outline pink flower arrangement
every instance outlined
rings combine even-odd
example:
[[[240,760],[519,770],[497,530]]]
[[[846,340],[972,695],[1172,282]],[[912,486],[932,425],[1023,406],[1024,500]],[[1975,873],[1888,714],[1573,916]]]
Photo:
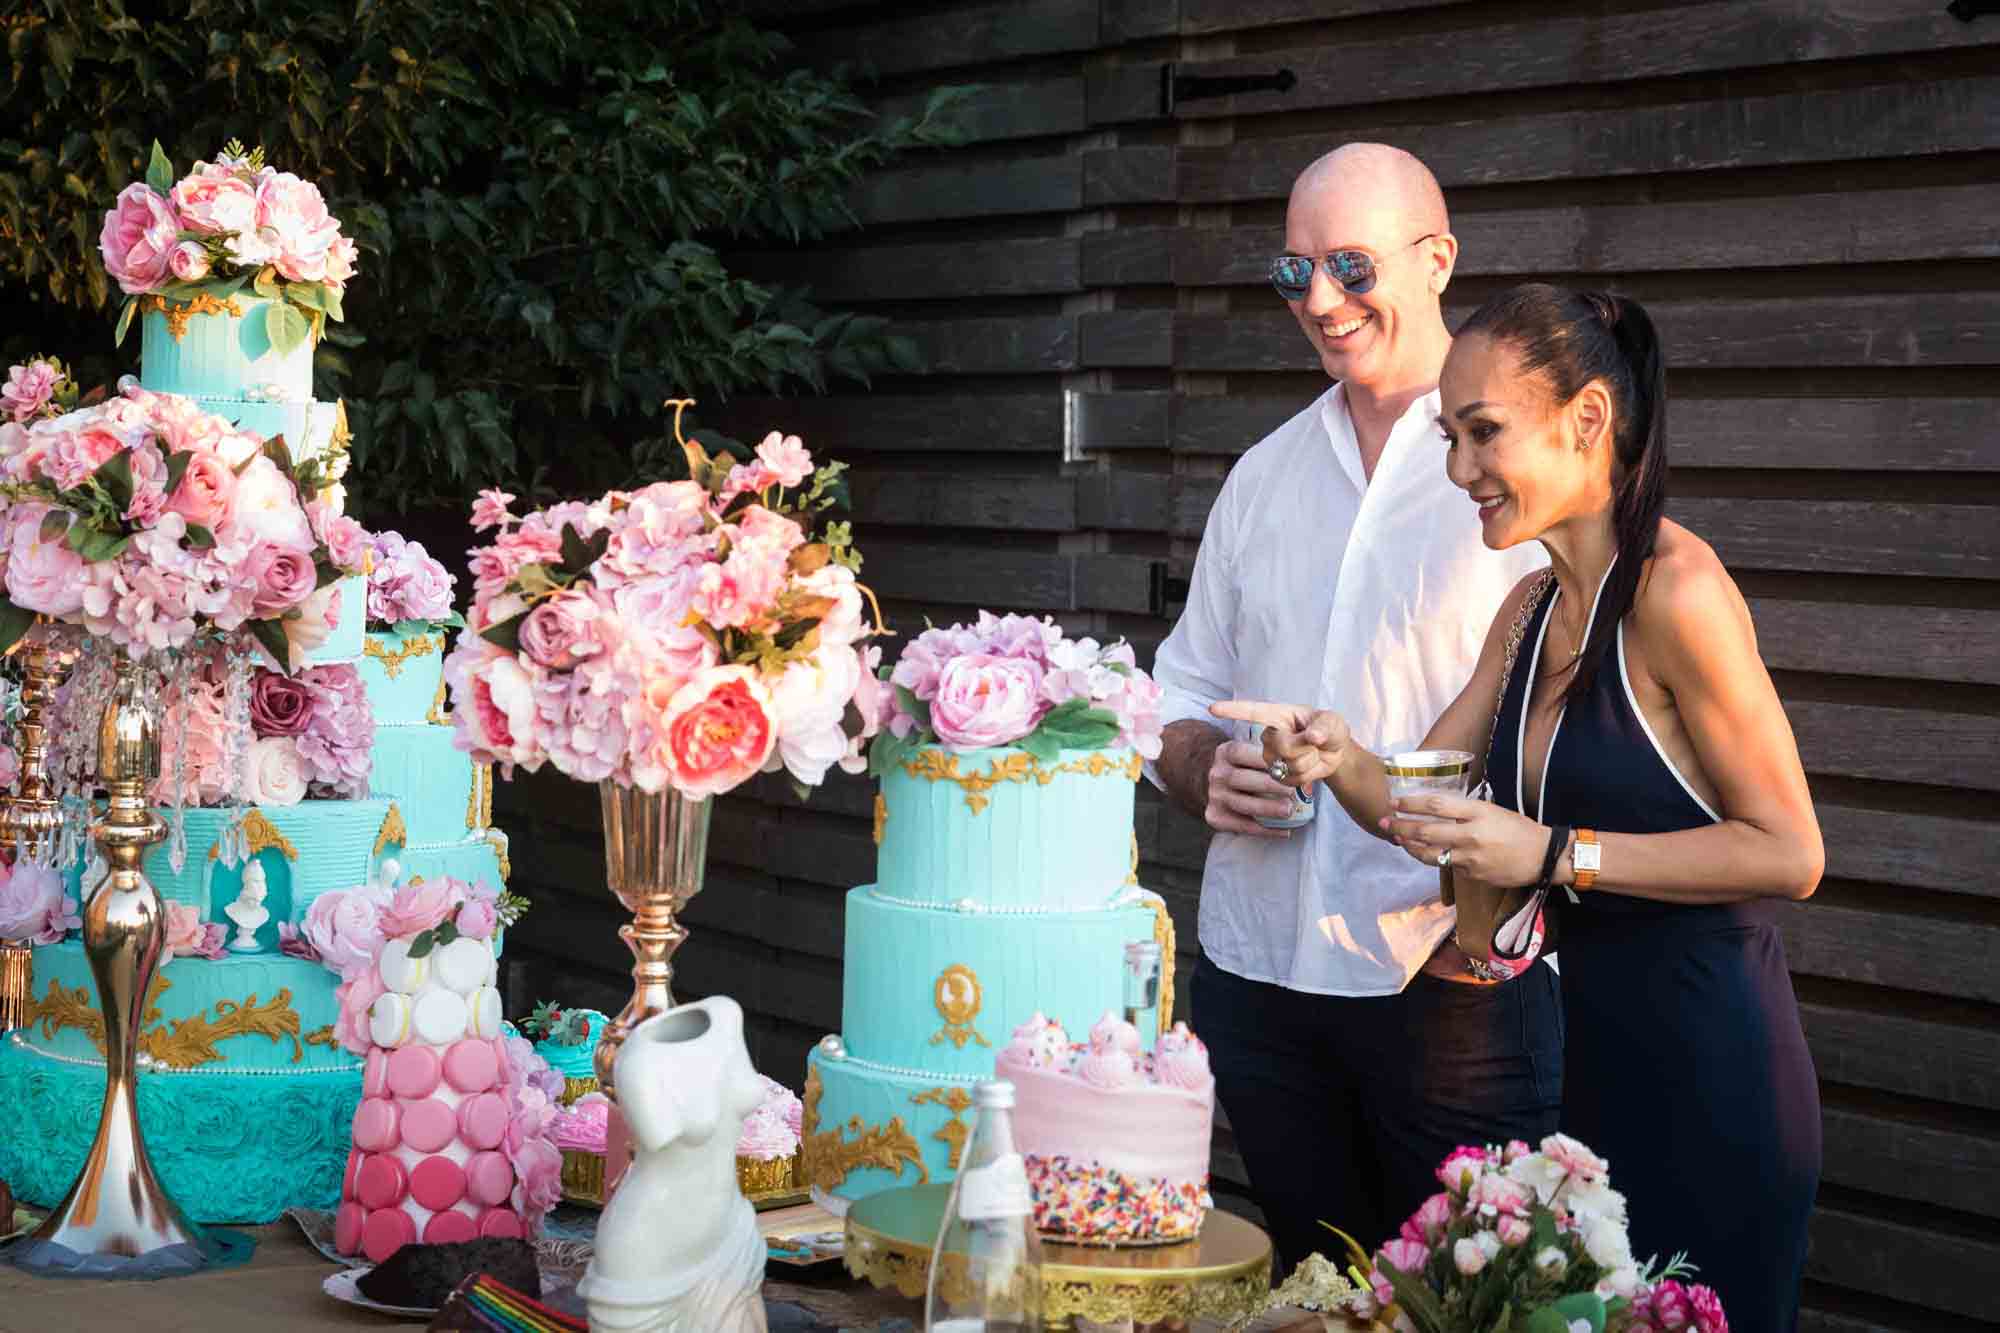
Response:
[[[211,960],[220,959],[225,955],[228,928],[223,924],[202,921],[199,909],[190,904],[168,901],[165,905],[166,929],[162,962],[169,962],[178,957],[197,956]]]
[[[342,319],[341,297],[356,268],[357,249],[331,215],[317,185],[264,163],[262,149],[246,150],[234,140],[212,161],[197,161],[187,176],[175,180],[175,168],[155,142],[145,181],[126,185],[103,220],[99,249],[108,272],[128,298],[116,334],[121,342],[140,297],[157,295],[167,299],[202,294],[225,300],[250,284],[256,295],[273,298],[266,321],[273,345],[282,352],[323,331],[325,319]]]
[[[0,942],[57,943],[69,929],[80,926],[80,919],[75,919],[76,901],[65,897],[60,873],[24,860],[11,868],[0,863]]]
[[[133,654],[180,648],[209,633],[253,642],[282,670],[298,669],[306,654],[325,640],[336,612],[338,577],[359,570],[339,563],[311,520],[287,451],[279,440],[268,445],[180,396],[155,394],[129,381],[119,395],[87,408],[0,429],[0,606],[11,629],[0,641],[4,652],[36,614],[86,630]]]
[[[168,699],[169,725],[162,729],[162,771],[152,793],[160,804],[217,806],[239,798],[249,803],[283,808],[305,799],[356,799],[368,795],[375,721],[358,671],[351,665],[312,666],[291,677],[260,667],[252,672],[249,684],[250,741],[240,791],[229,767],[228,725],[223,666],[212,658],[187,676],[180,690]]]
[[[1121,641],[1105,646],[1090,638],[1068,640],[1051,619],[982,612],[977,622],[927,630],[908,645],[886,680],[882,702],[888,734],[874,740],[869,765],[878,776],[917,745],[938,744],[958,751],[1015,745],[1047,761],[1064,749],[1130,748],[1149,760],[1160,753],[1160,688],[1137,665],[1131,646]]]
[[[1535,1151],[1519,1141],[1500,1147],[1460,1147],[1449,1154],[1436,1173],[1446,1190],[1428,1198],[1372,1256],[1348,1240],[1350,1265],[1344,1276],[1321,1256],[1313,1256],[1315,1308],[1334,1309],[1351,1318],[1427,1333],[1495,1326],[1495,1321],[1527,1330],[1591,1327],[1610,1333],[1649,1333],[1667,1328],[1726,1333],[1728,1322],[1712,1289],[1682,1281],[1692,1267],[1678,1257],[1659,1270],[1637,1264],[1630,1255],[1625,1201],[1609,1184],[1609,1163],[1572,1137],[1551,1134]]]
[[[374,534],[369,543],[374,562],[368,579],[368,619],[372,624],[397,625],[406,622],[440,623],[454,621],[455,576],[429,554],[421,543],[409,541],[391,530]]]
[[[34,420],[58,416],[74,407],[77,401],[76,386],[59,360],[51,357],[33,357],[26,362],[9,368],[5,383],[0,385],[0,423],[23,425]]]
[[[748,464],[710,458],[699,444],[683,441],[692,478],[515,516],[504,492],[482,492],[473,509],[474,527],[497,529],[492,544],[473,553],[474,598],[468,626],[445,664],[459,746],[480,761],[536,770],[545,763],[580,781],[608,781],[653,792],[670,786],[693,800],[729,791],[757,773],[785,769],[799,785],[817,785],[833,765],[859,772],[862,746],[880,724],[865,638],[871,631],[845,523],[818,524],[834,497],[841,464],[815,466],[797,438],[771,435]]]

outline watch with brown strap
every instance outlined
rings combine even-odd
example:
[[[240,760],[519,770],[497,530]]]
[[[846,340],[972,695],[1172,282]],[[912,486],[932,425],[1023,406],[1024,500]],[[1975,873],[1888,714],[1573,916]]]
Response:
[[[1601,867],[1601,845],[1594,830],[1577,828],[1571,858],[1574,877],[1573,887],[1577,892],[1587,891],[1593,887]]]

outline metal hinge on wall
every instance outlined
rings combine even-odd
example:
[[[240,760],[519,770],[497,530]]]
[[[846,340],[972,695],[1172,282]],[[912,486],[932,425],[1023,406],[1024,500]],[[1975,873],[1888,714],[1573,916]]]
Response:
[[[1181,103],[1255,92],[1289,92],[1297,83],[1296,75],[1289,69],[1280,69],[1267,74],[1215,75],[1196,75],[1180,72],[1174,64],[1168,63],[1161,68],[1161,113],[1170,116]]]

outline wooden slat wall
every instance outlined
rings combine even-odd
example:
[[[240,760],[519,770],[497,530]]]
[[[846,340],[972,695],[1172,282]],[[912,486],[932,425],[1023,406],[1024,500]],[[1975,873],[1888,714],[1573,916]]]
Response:
[[[1546,0],[1534,7],[1473,0],[1027,0],[924,4],[786,0],[753,6],[796,38],[803,59],[860,66],[879,105],[907,109],[940,84],[978,84],[963,107],[968,143],[881,172],[853,196],[862,231],[802,254],[745,256],[751,270],[893,318],[921,344],[932,371],[817,400],[737,402],[729,416],[740,435],[781,425],[854,466],[855,519],[873,583],[900,633],[986,607],[1053,613],[1072,632],[1132,637],[1146,658],[1170,625],[1209,505],[1232,459],[1324,387],[1307,347],[1261,279],[1295,171],[1346,138],[1381,138],[1422,155],[1445,185],[1464,251],[1451,314],[1528,275],[1605,286],[1646,299],[1668,340],[1674,394],[1674,515],[1713,541],[1746,589],[1813,781],[1830,857],[1822,892],[1787,914],[1787,943],[1826,1101],[1826,1178],[1809,1261],[1809,1329],[1952,1330],[2000,1320],[2000,789],[2000,165],[2000,17],[1958,22],[1939,0]],[[872,875],[868,787],[840,779],[802,806],[769,782],[717,811],[708,888],[690,909],[682,988],[733,993],[751,1010],[759,1065],[796,1085],[807,1045],[838,1026],[843,891]],[[501,793],[521,883],[548,903],[513,952],[516,990],[617,1002],[619,919],[593,868],[595,798],[533,780]],[[1204,835],[1141,789],[1143,880],[1169,898],[1190,968]],[[1162,103],[1173,78],[1271,74],[1293,72],[1291,90]],[[1217,1171],[1241,1174],[1225,1131]]]

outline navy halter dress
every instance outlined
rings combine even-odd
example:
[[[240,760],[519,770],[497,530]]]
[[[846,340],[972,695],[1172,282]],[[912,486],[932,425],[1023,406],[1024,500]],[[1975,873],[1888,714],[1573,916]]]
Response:
[[[1821,1115],[1815,1070],[1804,1039],[1777,922],[1779,899],[1694,907],[1591,890],[1574,902],[1557,892],[1558,958],[1566,1020],[1562,1128],[1609,1160],[1612,1186],[1627,1196],[1633,1254],[1641,1261],[1685,1251],[1700,1270],[1693,1279],[1717,1290],[1734,1333],[1788,1333],[1796,1326],[1798,1294],[1821,1161]],[[1639,710],[1627,680],[1622,624],[1587,696],[1568,704],[1550,740],[1538,801],[1531,813],[1520,802],[1525,701],[1541,667],[1541,647],[1560,588],[1553,589],[1533,617],[1500,708],[1487,770],[1495,802],[1551,824],[1641,835],[1699,827],[1720,819],[1667,759]]]

